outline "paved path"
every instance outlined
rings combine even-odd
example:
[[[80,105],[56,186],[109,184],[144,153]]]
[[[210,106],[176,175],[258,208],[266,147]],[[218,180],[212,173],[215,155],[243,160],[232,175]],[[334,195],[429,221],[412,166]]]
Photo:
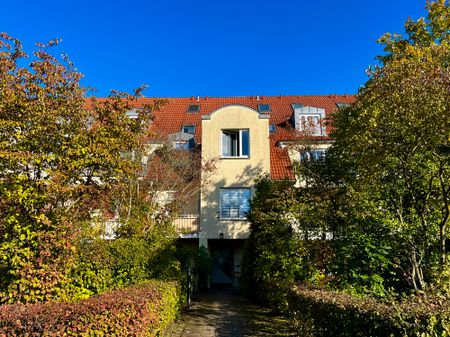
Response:
[[[194,298],[192,304],[191,309],[184,314],[178,323],[174,325],[167,335],[169,337],[239,337],[244,336],[267,337],[292,337],[297,336],[289,330],[288,322],[283,318],[271,314],[270,310],[250,303],[237,292],[230,290],[221,290],[219,291],[211,291]]]

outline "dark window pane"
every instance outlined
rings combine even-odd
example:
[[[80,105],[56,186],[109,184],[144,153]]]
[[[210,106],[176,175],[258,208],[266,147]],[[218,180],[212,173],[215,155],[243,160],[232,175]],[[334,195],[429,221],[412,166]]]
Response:
[[[258,110],[261,112],[267,112],[271,111],[270,105],[268,104],[259,104],[258,106]]]
[[[226,130],[227,131],[222,131],[222,156],[238,156],[239,137],[239,133],[238,131]]]
[[[242,139],[242,148],[241,155],[244,156],[249,156],[249,130],[243,130],[241,131]]]
[[[188,110],[186,111],[191,112],[199,112],[200,110],[200,105],[189,105],[188,108]]]
[[[182,130],[183,130],[184,133],[194,134],[195,132],[195,126],[193,125],[184,125]]]

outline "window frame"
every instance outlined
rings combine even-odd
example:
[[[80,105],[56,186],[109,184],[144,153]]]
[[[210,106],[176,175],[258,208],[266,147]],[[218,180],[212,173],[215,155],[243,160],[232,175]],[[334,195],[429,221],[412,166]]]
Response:
[[[262,103],[263,104],[258,104],[258,111],[261,113],[268,113],[272,112],[270,104],[266,104]],[[267,109],[261,109],[262,106],[266,106],[269,108]]]
[[[302,151],[300,153],[300,162],[309,162],[313,161],[317,162],[318,161],[323,160],[326,155],[326,149],[308,149],[310,150]],[[315,158],[314,153],[321,153],[321,154],[319,158]],[[309,157],[306,159],[301,158],[304,156],[306,155]]]
[[[337,102],[335,103],[339,110],[340,109],[345,108],[345,107],[349,107],[351,105],[350,103],[342,102],[338,101],[340,102]]]
[[[292,103],[291,106],[294,112],[296,109],[300,109],[304,107],[305,105],[301,103]]]
[[[189,141],[183,141],[185,142],[179,141],[174,141],[173,144],[174,149],[177,150],[183,151],[185,150],[189,150],[190,148],[190,146]]]
[[[196,130],[196,126],[193,124],[185,124],[187,125],[182,125],[181,132],[184,133],[194,135]],[[187,132],[183,131],[185,130],[185,127],[191,127],[193,128],[193,132],[191,133],[192,132]]]
[[[221,158],[224,159],[246,159],[250,158],[250,131],[247,127],[243,129],[221,129],[220,138],[220,150]],[[237,150],[236,152],[240,154],[235,156],[230,156],[224,155],[223,147],[224,145],[223,138],[224,132],[238,132],[238,143]],[[243,140],[242,133],[246,131],[248,135],[248,155],[242,155],[243,144]]]
[[[317,131],[314,133],[310,135],[313,136],[323,136],[322,117],[320,114],[316,113],[300,113],[299,115],[298,113],[299,121],[299,130],[300,132],[304,132],[307,131],[305,127],[303,127],[301,118],[304,117],[305,119],[306,122],[310,116],[314,118],[317,117],[318,121],[318,124],[316,128]]]
[[[218,213],[219,217],[219,220],[230,221],[238,221],[247,220],[247,216],[248,215],[244,214],[240,217],[240,206],[242,205],[241,200],[239,200],[239,204],[237,209],[238,215],[237,217],[226,217],[222,216],[222,191],[239,190],[247,190],[249,194],[248,201],[248,211],[246,211],[247,214],[250,209],[250,202],[252,198],[252,191],[251,187],[221,187],[219,190],[219,209]]]
[[[199,113],[201,108],[200,105],[201,104],[192,104],[188,105],[186,112],[187,111],[189,113]],[[191,110],[190,111],[191,107],[197,107],[197,109],[195,110]]]

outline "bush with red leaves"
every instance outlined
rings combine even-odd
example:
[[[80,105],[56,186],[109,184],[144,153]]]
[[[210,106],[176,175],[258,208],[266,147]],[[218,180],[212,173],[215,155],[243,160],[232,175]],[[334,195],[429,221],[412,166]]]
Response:
[[[116,290],[75,303],[61,302],[53,302],[30,304],[13,304],[0,306],[0,336],[97,336],[154,336],[176,318],[178,312],[180,291],[177,282],[149,281],[132,287]]]

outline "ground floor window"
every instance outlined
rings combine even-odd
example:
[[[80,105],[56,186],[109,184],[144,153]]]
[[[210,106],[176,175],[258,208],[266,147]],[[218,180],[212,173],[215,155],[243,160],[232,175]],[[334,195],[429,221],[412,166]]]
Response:
[[[220,218],[225,219],[245,219],[250,209],[251,188],[222,188],[220,191]]]

